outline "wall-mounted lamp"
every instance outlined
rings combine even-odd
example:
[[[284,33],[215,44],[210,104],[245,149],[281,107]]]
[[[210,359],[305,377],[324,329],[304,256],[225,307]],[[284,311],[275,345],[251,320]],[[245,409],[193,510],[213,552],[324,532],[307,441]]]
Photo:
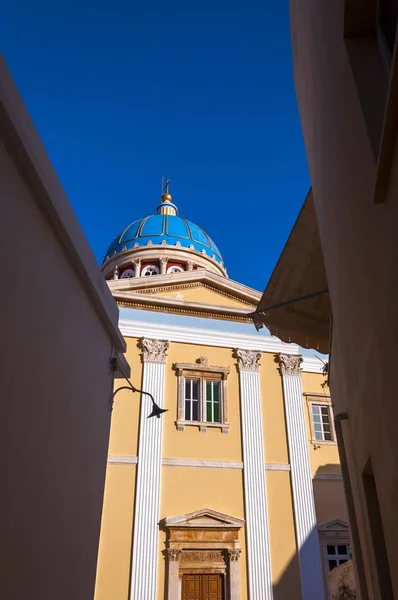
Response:
[[[155,417],[160,418],[161,413],[167,412],[167,409],[162,409],[155,401],[152,395],[148,392],[135,388],[127,377],[125,378],[129,386],[123,386],[117,389],[113,392],[112,399],[112,407],[113,403],[115,397],[118,392],[124,389],[129,390],[135,393],[135,392],[149,396],[152,402],[152,411],[147,418]],[[116,361],[115,362],[113,358],[111,362],[114,371],[116,369]]]

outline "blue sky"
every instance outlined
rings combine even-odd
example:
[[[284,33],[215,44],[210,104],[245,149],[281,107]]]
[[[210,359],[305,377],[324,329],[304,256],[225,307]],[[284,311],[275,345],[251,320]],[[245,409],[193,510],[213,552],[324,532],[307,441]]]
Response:
[[[2,7],[0,27],[3,54],[97,259],[101,261],[109,242],[132,220],[153,213],[159,200],[161,176],[172,178],[170,189],[182,215],[201,226],[219,245],[230,277],[260,290],[264,288],[308,190],[309,178],[293,84],[288,7],[288,1],[250,0],[240,2],[217,0],[191,3],[180,0],[162,1],[88,0],[15,0]]]

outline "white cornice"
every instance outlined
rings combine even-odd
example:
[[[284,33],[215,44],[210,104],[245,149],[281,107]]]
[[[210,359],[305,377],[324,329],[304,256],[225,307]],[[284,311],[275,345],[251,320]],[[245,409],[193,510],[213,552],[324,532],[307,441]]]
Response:
[[[216,330],[209,330],[145,322],[137,321],[133,321],[122,319],[119,323],[120,330],[125,337],[140,337],[144,336],[152,338],[165,339],[169,341],[211,346],[232,348],[237,347],[244,349],[251,349],[263,352],[279,353],[279,352],[297,355],[300,349],[296,344],[287,344],[274,337],[268,337],[257,335],[241,334]],[[322,373],[323,364],[317,359],[313,358],[304,357],[302,368],[302,372],[318,373]]]
[[[320,359],[308,357],[304,357],[301,365],[302,371],[307,372],[321,374],[323,371],[324,364],[319,360]]]
[[[160,339],[166,339],[172,342],[178,342],[219,347],[251,349],[266,352],[277,353],[281,352],[293,354],[298,354],[299,346],[292,344],[290,345],[280,341],[278,338],[234,333],[215,330],[209,330],[167,325],[162,324],[127,320],[121,319],[119,323],[120,330],[125,337],[146,337]]]

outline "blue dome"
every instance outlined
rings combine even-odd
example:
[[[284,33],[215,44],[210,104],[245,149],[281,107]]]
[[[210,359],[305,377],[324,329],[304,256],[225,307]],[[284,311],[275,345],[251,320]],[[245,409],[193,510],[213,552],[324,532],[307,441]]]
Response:
[[[223,264],[222,256],[216,245],[206,233],[197,225],[183,218],[176,215],[164,214],[156,214],[133,222],[118,236],[115,239],[106,252],[105,261],[116,254],[138,247],[147,246],[149,241],[154,245],[160,245],[163,241],[168,245],[175,246],[178,242],[181,247],[195,250],[202,253],[204,250],[208,257],[215,259],[219,264]]]

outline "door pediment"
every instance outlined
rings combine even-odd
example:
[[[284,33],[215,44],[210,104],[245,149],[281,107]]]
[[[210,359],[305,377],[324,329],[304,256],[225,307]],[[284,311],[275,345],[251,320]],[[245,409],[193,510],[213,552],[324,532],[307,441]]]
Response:
[[[206,528],[235,529],[240,529],[244,524],[244,520],[212,510],[212,509],[205,508],[189,513],[172,517],[167,517],[165,520],[165,525],[167,529],[182,528],[195,528],[202,529]]]

